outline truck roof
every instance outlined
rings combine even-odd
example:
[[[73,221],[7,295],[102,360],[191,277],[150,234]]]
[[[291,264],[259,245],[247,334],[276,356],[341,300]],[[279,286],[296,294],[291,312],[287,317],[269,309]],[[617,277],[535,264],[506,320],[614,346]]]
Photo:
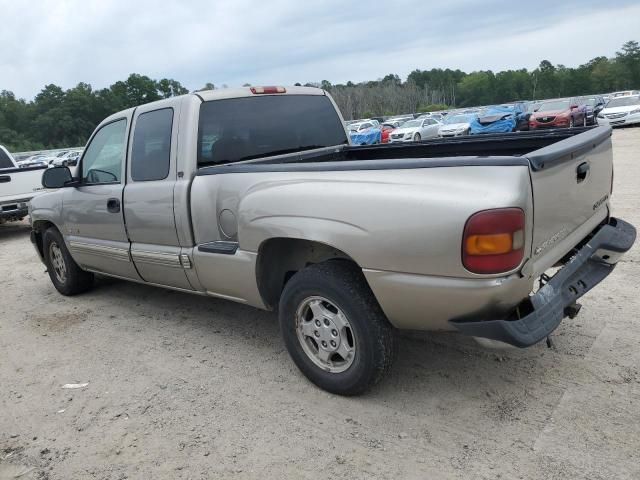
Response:
[[[207,90],[192,93],[197,95],[205,101],[233,98],[248,97],[256,95],[266,95],[264,94],[252,93],[252,88],[262,88],[257,86],[255,87],[229,88],[225,89]],[[291,86],[285,86],[286,92],[284,93],[277,93],[273,95],[326,95],[323,89],[313,87]]]
[[[182,96],[196,96],[200,98],[205,102],[209,101],[236,98],[271,95],[318,95],[316,96],[326,95],[325,91],[319,88],[298,86],[292,86],[278,87],[287,90],[283,93],[253,93],[251,88],[268,88],[264,87],[257,86],[253,87],[229,88],[222,89],[195,91]],[[119,111],[105,118],[100,124],[104,124],[126,115],[136,107],[131,108]],[[169,103],[179,96],[143,104],[146,105],[156,105],[161,109],[164,103]]]

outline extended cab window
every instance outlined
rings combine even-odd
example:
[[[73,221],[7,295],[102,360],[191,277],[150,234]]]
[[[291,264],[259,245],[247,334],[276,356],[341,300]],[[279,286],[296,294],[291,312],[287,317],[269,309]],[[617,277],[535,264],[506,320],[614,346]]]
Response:
[[[137,119],[134,132],[131,162],[131,176],[134,181],[141,181],[162,180],[168,176],[170,164],[171,139],[173,116],[173,109],[167,108],[141,114]]]
[[[125,153],[126,137],[126,119],[115,121],[104,126],[96,133],[86,150],[82,162],[82,177],[84,183],[92,184],[109,183],[115,183],[120,182],[123,162]]]
[[[0,150],[0,169],[5,168],[12,168],[15,166],[14,165],[9,156],[7,155],[1,147]]]
[[[205,102],[201,105],[198,138],[198,166],[204,166],[239,161],[348,143],[344,128],[334,107],[328,97],[317,95],[288,95],[284,94],[246,97]]]

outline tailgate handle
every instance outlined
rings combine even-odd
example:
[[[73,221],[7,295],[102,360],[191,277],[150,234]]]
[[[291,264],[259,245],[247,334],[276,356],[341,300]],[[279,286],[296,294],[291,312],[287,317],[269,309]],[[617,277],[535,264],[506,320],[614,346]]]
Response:
[[[580,183],[585,180],[590,170],[590,166],[588,162],[582,162],[577,168],[577,183]]]
[[[7,183],[11,181],[11,177],[7,175],[2,175],[4,176],[0,176],[0,183]]]

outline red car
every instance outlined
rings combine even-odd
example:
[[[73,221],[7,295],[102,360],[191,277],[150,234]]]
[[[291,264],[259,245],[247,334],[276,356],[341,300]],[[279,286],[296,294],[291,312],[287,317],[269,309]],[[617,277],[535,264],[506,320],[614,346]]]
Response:
[[[381,143],[388,143],[389,141],[389,136],[392,131],[396,129],[395,125],[384,123],[381,126]]]
[[[569,99],[551,100],[540,103],[542,104],[532,113],[529,122],[529,126],[530,130],[541,128],[558,128],[580,126],[587,126],[587,108],[585,104],[581,105],[578,99],[573,98]]]

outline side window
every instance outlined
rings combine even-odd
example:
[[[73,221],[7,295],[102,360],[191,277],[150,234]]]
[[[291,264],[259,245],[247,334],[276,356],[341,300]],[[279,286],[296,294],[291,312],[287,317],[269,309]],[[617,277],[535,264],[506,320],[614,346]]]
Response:
[[[115,183],[120,182],[121,178],[122,165],[124,160],[126,140],[126,119],[121,119],[103,126],[95,135],[86,150],[82,162],[82,178],[84,183],[92,184],[111,183]]]
[[[134,181],[149,181],[165,179],[169,174],[170,161],[171,139],[173,116],[173,109],[167,108],[141,114],[137,119],[133,139],[133,145],[131,159],[131,176]]]

